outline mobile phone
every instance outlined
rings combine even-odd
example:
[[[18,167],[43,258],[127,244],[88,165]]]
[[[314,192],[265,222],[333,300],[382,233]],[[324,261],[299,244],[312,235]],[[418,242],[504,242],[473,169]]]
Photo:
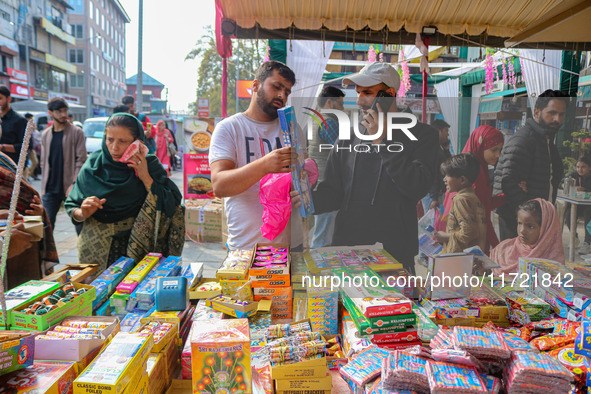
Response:
[[[380,90],[377,94],[373,103],[371,107],[374,111],[379,112],[377,106],[378,102],[380,106],[382,110],[382,111],[387,112],[392,104],[394,97],[388,93],[384,90]]]

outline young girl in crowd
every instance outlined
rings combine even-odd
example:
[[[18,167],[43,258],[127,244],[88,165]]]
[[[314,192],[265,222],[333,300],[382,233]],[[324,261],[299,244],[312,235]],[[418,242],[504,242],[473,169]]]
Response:
[[[575,179],[575,185],[576,191],[585,192],[591,192],[591,157],[584,156],[579,158],[576,164],[576,170],[570,173],[569,177]],[[579,206],[577,212],[577,217],[583,217],[586,225],[591,221],[591,207],[585,206]],[[587,231],[585,231],[585,236],[583,245],[579,250],[579,254],[586,254],[591,253],[591,234]],[[569,204],[565,213],[566,221],[570,230],[570,213],[571,205]]]
[[[523,257],[547,259],[564,263],[565,261],[561,230],[556,209],[552,203],[538,198],[524,203],[519,206],[517,214],[518,220],[518,237],[505,240],[491,251],[491,259],[502,267],[494,270],[495,275],[514,273],[518,271],[519,259]]]
[[[442,253],[460,253],[465,249],[476,245],[483,249],[486,242],[486,226],[485,211],[472,186],[478,176],[480,168],[478,160],[471,153],[464,153],[446,160],[440,167],[445,174],[444,181],[448,193],[454,193],[453,201],[449,214],[449,218],[447,223],[446,232],[436,231],[434,235],[435,239],[444,245]]]
[[[473,185],[475,192],[483,206],[485,211],[486,223],[486,242],[483,248],[484,253],[488,254],[490,248],[497,245],[498,241],[491,222],[491,211],[499,207],[505,203],[503,195],[493,197],[488,167],[496,165],[499,158],[504,142],[503,134],[497,129],[491,126],[484,125],[477,128],[472,132],[462,152],[463,153],[471,153],[477,158],[480,165],[479,175]],[[444,231],[446,222],[451,208],[452,200],[454,193],[446,192],[444,205],[445,211],[440,222],[440,226],[436,230]]]

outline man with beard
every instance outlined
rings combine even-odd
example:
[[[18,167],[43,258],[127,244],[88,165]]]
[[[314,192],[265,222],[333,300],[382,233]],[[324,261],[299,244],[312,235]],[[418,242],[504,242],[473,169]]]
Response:
[[[3,85],[0,85],[0,109],[2,133],[0,140],[0,150],[12,159],[16,164],[18,162],[27,124],[27,120],[11,108],[10,103],[12,99],[10,89]]]
[[[246,112],[236,114],[220,122],[214,130],[210,147],[209,156],[213,189],[216,196],[224,198],[225,207],[228,223],[228,246],[230,250],[239,249],[250,249],[258,242],[268,242],[261,234],[263,208],[259,200],[259,182],[265,175],[273,173],[289,173],[293,148],[282,146],[282,135],[277,110],[285,106],[295,80],[295,74],[285,64],[275,61],[269,61],[262,64],[257,71],[252,86],[252,99]],[[290,243],[289,226],[273,241]]]
[[[553,203],[556,197],[558,186],[563,176],[563,165],[555,143],[556,135],[564,120],[567,106],[567,93],[555,90],[547,90],[538,96],[535,105],[533,118],[527,119],[526,123],[508,141],[503,148],[494,173],[493,195],[505,194],[506,204],[498,209],[500,236],[501,240],[517,237],[517,225],[516,210],[519,205],[529,200],[537,198],[545,199]]]
[[[48,101],[48,112],[53,120],[52,126],[43,131],[42,136],[41,154],[42,176],[41,192],[43,205],[47,211],[52,227],[55,228],[56,215],[71,190],[80,169],[86,160],[87,155],[84,132],[68,121],[68,103],[62,98],[54,97]]]

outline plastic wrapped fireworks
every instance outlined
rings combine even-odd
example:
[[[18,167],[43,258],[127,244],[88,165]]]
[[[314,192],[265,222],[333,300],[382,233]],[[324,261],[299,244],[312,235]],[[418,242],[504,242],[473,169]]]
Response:
[[[504,374],[506,389],[509,394],[518,393],[535,393],[550,392],[556,394],[565,393],[569,393],[571,388],[571,382],[573,378],[568,369],[561,364],[558,360],[547,355],[528,352],[514,352],[509,363],[505,369]]]
[[[384,388],[392,390],[411,390],[421,392],[429,392],[429,383],[426,372],[426,364],[429,362],[425,359],[402,351],[396,351],[389,354],[382,367],[382,384]]]

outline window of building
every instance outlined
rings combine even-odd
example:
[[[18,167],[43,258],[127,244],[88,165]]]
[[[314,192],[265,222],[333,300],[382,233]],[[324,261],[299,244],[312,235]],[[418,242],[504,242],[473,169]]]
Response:
[[[83,25],[79,24],[73,24],[72,26],[71,24],[72,33],[71,33],[74,37],[78,39],[82,39],[84,38],[83,29]]]
[[[11,21],[11,17],[9,13],[3,10],[0,10],[0,14],[1,18],[9,22]]]
[[[51,85],[49,89],[59,92],[65,92],[66,90],[66,77],[65,73],[57,71],[58,70],[50,70],[51,81]]]
[[[80,64],[84,63],[84,54],[83,49],[70,49],[69,56],[70,54],[69,59],[70,63],[76,64]]]
[[[84,5],[83,0],[69,0],[70,7],[71,5],[73,9],[74,10],[70,10],[70,13],[79,14],[84,14]]]
[[[70,74],[70,88],[84,88],[84,75]]]
[[[89,13],[88,15],[90,16],[91,20],[94,14],[94,8],[92,0],[89,0]]]

